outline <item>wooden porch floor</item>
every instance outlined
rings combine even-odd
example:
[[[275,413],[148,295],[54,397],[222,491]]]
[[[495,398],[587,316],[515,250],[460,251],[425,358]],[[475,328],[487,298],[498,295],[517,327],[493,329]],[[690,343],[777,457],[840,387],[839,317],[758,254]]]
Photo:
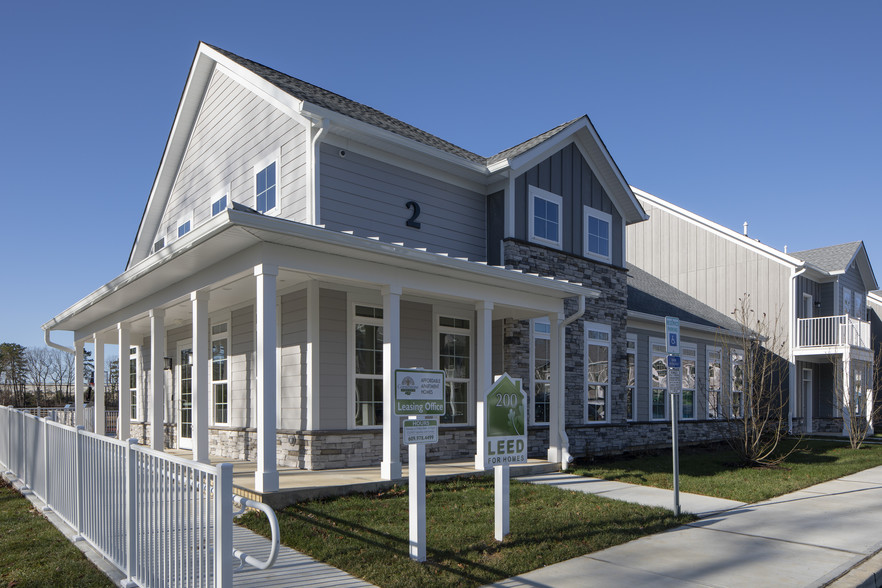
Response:
[[[211,464],[228,463],[233,465],[233,477],[234,491],[242,496],[265,503],[274,508],[278,509],[300,501],[345,495],[356,492],[377,492],[403,483],[407,479],[408,468],[405,463],[402,468],[403,479],[391,481],[381,479],[379,466],[311,471],[288,467],[279,467],[279,492],[260,493],[255,490],[254,477],[257,462],[209,456]],[[428,481],[436,481],[459,476],[472,476],[493,473],[475,470],[473,458],[454,461],[432,462],[427,463],[426,477]],[[511,465],[511,476],[515,477],[559,470],[559,464],[537,459],[529,459],[528,464]],[[189,459],[193,456],[191,450],[167,449],[168,453]]]

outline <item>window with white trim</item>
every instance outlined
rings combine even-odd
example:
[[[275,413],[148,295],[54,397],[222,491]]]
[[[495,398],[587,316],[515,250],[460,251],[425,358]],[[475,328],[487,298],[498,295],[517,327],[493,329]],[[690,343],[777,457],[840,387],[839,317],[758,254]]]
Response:
[[[273,160],[263,167],[259,166],[255,168],[255,209],[259,212],[264,214],[276,211],[278,202],[277,194],[278,160]]]
[[[731,364],[731,379],[730,383],[731,395],[730,416],[733,418],[743,418],[744,393],[745,391],[744,354],[743,350],[737,349],[732,351],[730,358]]]
[[[636,380],[637,358],[637,334],[627,334],[627,369],[626,392],[626,421],[632,421],[636,420]]]
[[[562,229],[562,197],[534,186],[529,186],[529,241],[560,249],[562,245],[561,233]]]
[[[697,365],[697,348],[695,344],[681,343],[681,376],[682,386],[680,400],[680,419],[687,420],[696,418],[695,400]]]
[[[130,401],[130,418],[135,421],[138,421],[138,401],[139,397],[138,390],[138,347],[132,346],[129,351],[129,379]]]
[[[382,426],[383,422],[383,308],[355,304],[353,325],[354,333],[354,381],[354,419],[356,427],[369,427]]]
[[[533,367],[532,373],[533,381],[532,414],[534,423],[548,423],[550,415],[550,387],[551,375],[550,352],[551,343],[550,338],[550,324],[548,319],[533,319],[532,324],[532,337],[533,341],[531,362]]]
[[[187,218],[179,221],[177,228],[177,238],[183,237],[186,234],[191,230],[191,222],[190,218]]]
[[[469,419],[468,408],[470,395],[471,371],[471,325],[468,319],[440,316],[437,323],[438,357],[438,369],[445,372],[446,387],[445,394],[445,415],[440,417],[440,424],[467,424]]]
[[[843,303],[842,314],[850,316],[852,315],[853,308],[852,307],[852,290],[843,286]]]
[[[229,424],[229,350],[228,323],[221,323],[211,325],[211,387],[214,408],[213,412],[215,424]]]
[[[856,291],[854,294],[854,318],[861,320],[866,320],[866,314],[864,308],[864,300],[862,294]]]
[[[583,216],[584,237],[583,256],[608,262],[611,261],[611,228],[612,218],[610,214],[585,206]]]
[[[224,194],[212,202],[211,209],[211,217],[215,216],[227,208],[227,196],[228,195]]]
[[[609,325],[597,324],[586,322],[584,326],[585,330],[585,422],[607,422],[609,418],[610,362],[610,348],[611,330]]]
[[[666,401],[667,393],[667,352],[664,339],[650,339],[651,373],[650,404],[650,420],[665,420],[667,417],[667,405]]]
[[[165,240],[164,238],[160,238],[154,243],[153,248],[153,253],[157,252],[162,249],[165,245]]]
[[[722,408],[722,385],[723,381],[722,362],[722,348],[707,346],[706,350],[707,364],[707,419],[719,419],[723,417]]]

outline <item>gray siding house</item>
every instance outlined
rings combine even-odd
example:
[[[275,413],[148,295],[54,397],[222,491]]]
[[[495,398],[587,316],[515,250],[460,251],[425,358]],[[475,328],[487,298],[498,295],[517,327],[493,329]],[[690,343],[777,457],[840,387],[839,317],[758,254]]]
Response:
[[[843,431],[844,424],[840,416],[845,403],[852,404],[854,410],[865,411],[873,379],[873,348],[867,306],[868,294],[878,286],[862,241],[792,253],[781,252],[745,235],[733,231],[641,190],[633,190],[651,219],[627,229],[627,262],[722,313],[730,315],[748,295],[750,305],[759,316],[763,314],[786,348],[783,359],[789,363],[789,425],[793,432]]]
[[[119,437],[134,436],[156,448],[191,448],[195,460],[206,461],[209,455],[257,461],[255,484],[258,493],[278,490],[278,466],[318,469],[378,465],[385,479],[399,478],[407,452],[401,442],[401,422],[392,412],[393,370],[410,367],[445,370],[447,385],[439,443],[428,448],[429,459],[472,458],[483,469],[482,393],[502,371],[521,379],[529,395],[530,455],[566,465],[572,454],[606,453],[667,443],[665,385],[656,347],[665,315],[681,316],[692,380],[681,408],[686,440],[720,438],[718,423],[707,422],[708,401],[696,384],[708,374],[719,381],[725,363],[714,343],[734,330],[731,320],[688,289],[627,266],[626,233],[649,218],[585,115],[491,157],[480,156],[364,105],[207,44],[199,45],[124,273],[42,325],[48,340],[56,329],[74,332],[76,358],[87,343],[95,346],[96,362],[106,343],[129,351],[129,362],[121,362],[121,389]]]

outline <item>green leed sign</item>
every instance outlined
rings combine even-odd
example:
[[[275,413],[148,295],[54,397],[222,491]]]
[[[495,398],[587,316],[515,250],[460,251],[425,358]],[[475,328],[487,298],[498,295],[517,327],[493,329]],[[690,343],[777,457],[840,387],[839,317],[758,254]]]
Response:
[[[444,371],[436,370],[406,369],[396,369],[395,374],[395,394],[394,413],[399,416],[413,416],[444,415],[445,411],[444,393],[445,381]]]
[[[514,379],[504,373],[485,394],[486,443],[485,462],[486,467],[500,465],[522,463],[527,461],[526,395],[522,390],[520,380]]]

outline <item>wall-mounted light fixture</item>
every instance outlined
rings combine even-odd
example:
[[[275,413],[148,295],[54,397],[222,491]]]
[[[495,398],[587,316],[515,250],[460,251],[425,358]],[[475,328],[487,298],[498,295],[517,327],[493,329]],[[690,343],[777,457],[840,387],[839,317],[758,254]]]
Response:
[[[164,357],[164,369],[169,371],[173,369],[173,358],[171,357]]]
[[[821,301],[819,300],[815,302],[815,307],[819,309],[821,308]]]

